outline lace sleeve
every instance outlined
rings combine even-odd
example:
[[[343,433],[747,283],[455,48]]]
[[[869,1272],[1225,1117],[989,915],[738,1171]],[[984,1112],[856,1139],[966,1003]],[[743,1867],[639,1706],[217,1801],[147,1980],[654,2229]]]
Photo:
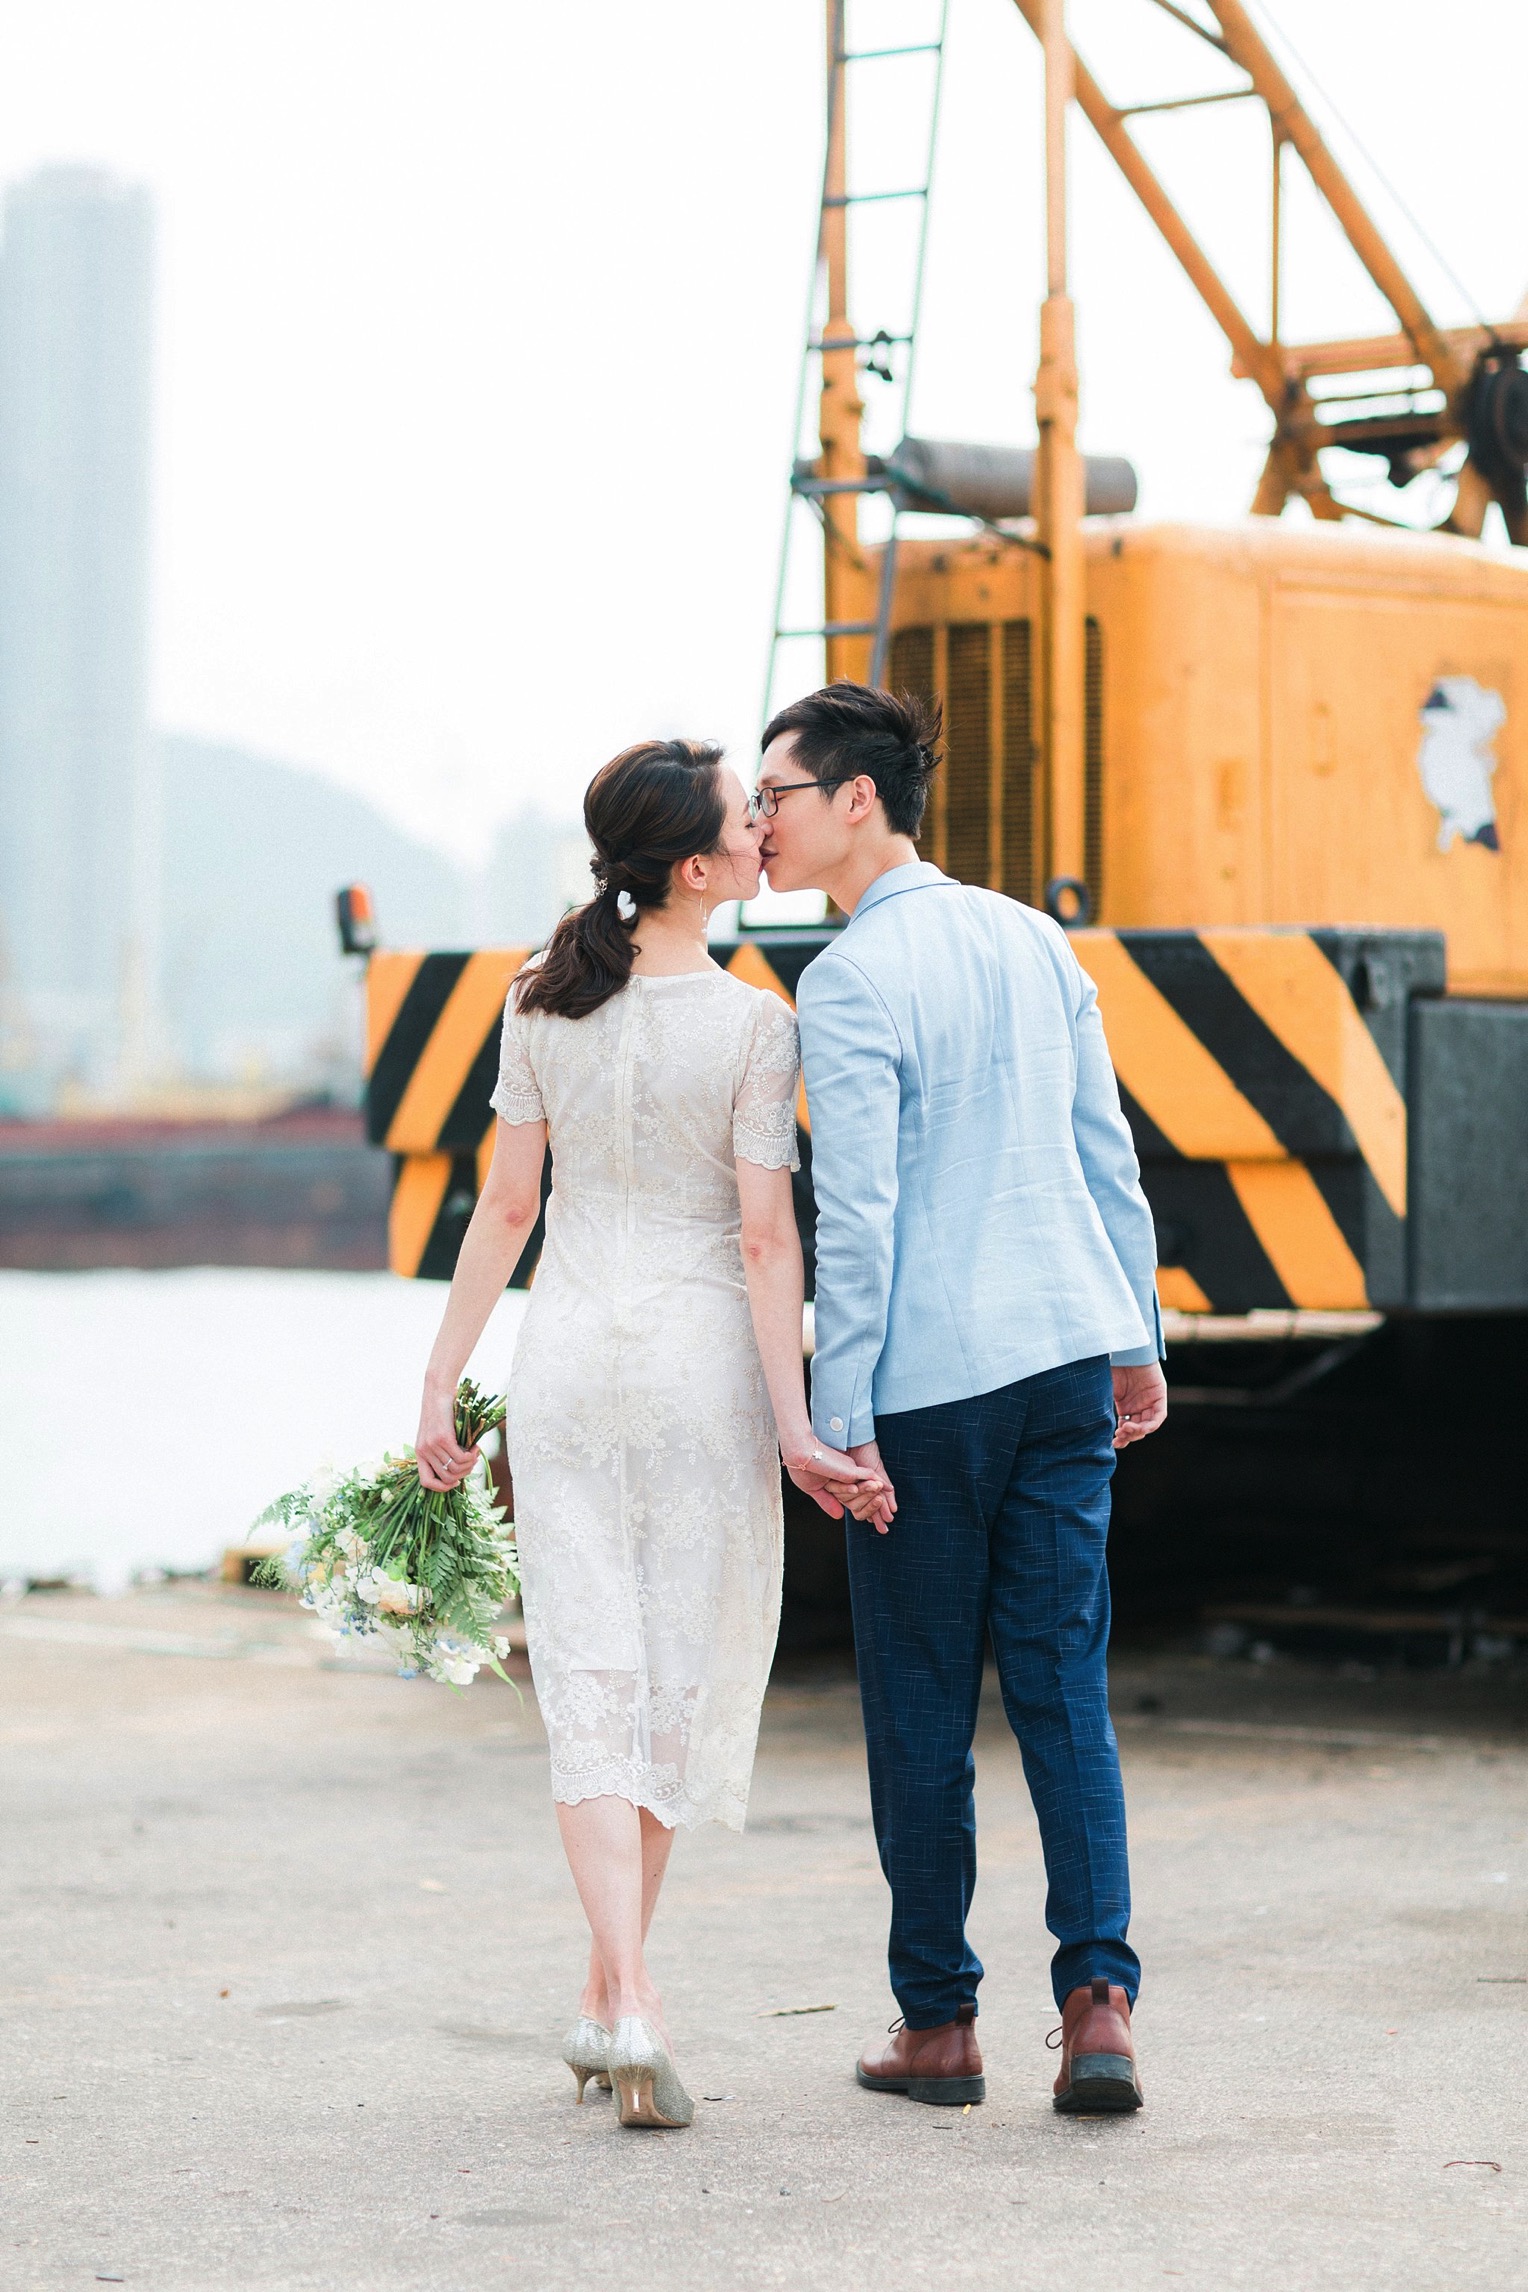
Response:
[[[742,1081],[733,1107],[734,1156],[765,1168],[797,1170],[801,1166],[796,1138],[795,1110],[800,1064],[798,1030],[794,1013],[776,994],[761,993]]]
[[[512,992],[506,1005],[502,1031],[498,1082],[489,1102],[496,1114],[509,1123],[518,1124],[545,1119],[544,1103],[527,1046],[527,1021],[516,1012]]]

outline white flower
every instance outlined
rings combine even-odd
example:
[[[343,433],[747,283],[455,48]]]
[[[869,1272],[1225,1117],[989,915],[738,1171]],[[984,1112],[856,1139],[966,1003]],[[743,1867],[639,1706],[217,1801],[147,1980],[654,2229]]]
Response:
[[[494,1655],[502,1662],[508,1655],[510,1651],[510,1639],[505,1635],[496,1635],[491,1642]]]
[[[392,1615],[411,1615],[417,1613],[423,1605],[424,1593],[422,1587],[383,1576],[373,1578],[378,1587],[377,1603],[382,1610]]]

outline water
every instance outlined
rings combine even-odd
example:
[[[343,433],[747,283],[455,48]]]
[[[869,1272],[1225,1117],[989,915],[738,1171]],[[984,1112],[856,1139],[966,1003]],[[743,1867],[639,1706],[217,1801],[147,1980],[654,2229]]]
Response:
[[[327,1462],[344,1466],[413,1440],[423,1371],[446,1299],[445,1287],[384,1274],[207,1268],[168,1272],[0,1273],[0,1578],[84,1575],[101,1591],[119,1591],[141,1569],[204,1569],[236,1542],[268,1502]],[[497,1308],[470,1367],[493,1390],[503,1390],[526,1297],[511,1291]]]

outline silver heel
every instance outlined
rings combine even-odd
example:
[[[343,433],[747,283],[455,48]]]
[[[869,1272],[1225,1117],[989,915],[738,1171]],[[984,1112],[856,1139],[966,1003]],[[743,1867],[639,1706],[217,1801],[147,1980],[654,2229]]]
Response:
[[[608,2067],[618,2098],[620,2123],[625,2127],[678,2129],[692,2124],[695,2107],[679,2078],[666,2046],[641,2016],[627,2016],[620,2019],[608,2046]]]
[[[608,2061],[611,2033],[601,2022],[582,2014],[564,2041],[563,2058],[577,2080],[578,2087],[577,2102],[582,2106],[586,2083],[593,2077],[599,2089],[607,2092],[612,2089]]]

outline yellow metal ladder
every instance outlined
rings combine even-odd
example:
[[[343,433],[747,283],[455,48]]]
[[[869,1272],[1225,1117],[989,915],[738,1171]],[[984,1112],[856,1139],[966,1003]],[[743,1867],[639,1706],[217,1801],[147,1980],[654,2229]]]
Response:
[[[867,471],[861,434],[886,457],[906,433],[915,364],[947,30],[948,0],[929,0],[927,37],[891,45],[851,44],[848,0],[828,0],[827,113],[822,189],[792,436],[793,469],[782,535],[763,709],[767,721],[777,700],[785,647],[822,645],[826,674],[839,673],[839,640],[871,638],[871,682],[883,681],[888,657],[900,499],[890,474]],[[921,180],[862,187],[850,180],[847,131],[850,76],[872,67],[869,85],[888,79],[884,67],[902,61],[922,68],[926,132]],[[876,290],[901,304],[873,334],[857,333],[846,315],[851,216],[893,206],[912,206],[917,222],[888,269],[902,271],[900,296],[889,282]],[[881,560],[876,617],[872,620],[835,618],[831,607],[835,556],[858,554],[858,499],[865,494],[886,495],[892,507]],[[814,375],[818,382],[819,436],[803,435]],[[826,608],[792,622],[787,617],[807,594],[826,601]],[[855,28],[875,14],[871,0],[854,6]],[[878,386],[868,406],[858,396],[862,381]],[[817,681],[822,671],[815,662],[805,681]]]

